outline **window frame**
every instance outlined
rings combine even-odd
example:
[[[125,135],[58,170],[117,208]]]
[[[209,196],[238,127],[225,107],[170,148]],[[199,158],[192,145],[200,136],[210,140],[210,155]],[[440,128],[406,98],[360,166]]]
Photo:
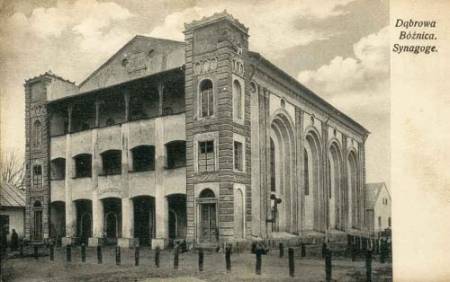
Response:
[[[102,169],[102,176],[115,175],[120,175],[122,172],[122,151],[120,150],[110,149],[112,150],[108,150],[101,153]],[[108,168],[106,164],[110,165],[112,164],[116,164],[113,166],[109,167]],[[118,156],[118,160],[116,160],[112,159]],[[105,157],[109,157],[107,158],[105,160]],[[118,166],[116,162],[117,162],[118,161]]]
[[[32,167],[32,180],[33,188],[36,189],[41,189],[43,185],[42,176],[43,176],[42,165],[40,164],[34,164]],[[39,173],[36,172],[36,169],[39,168]]]
[[[186,141],[184,140],[174,140],[165,144],[166,154],[166,169],[175,169],[183,167],[186,167]],[[176,150],[179,154],[181,152],[177,151],[177,150],[181,148],[182,146],[184,149],[183,156],[184,157],[178,158],[172,158],[172,154],[174,154]]]
[[[83,178],[92,177],[92,159],[93,159],[91,154],[79,154],[73,157],[74,163],[74,174],[73,178]],[[80,158],[85,156],[90,158],[89,165],[89,169],[86,169],[82,170],[87,172],[85,173],[80,173],[78,167],[79,169],[79,165],[78,162],[81,161],[86,161]]]
[[[33,122],[32,131],[32,147],[35,148],[40,148],[42,141],[42,122],[38,119],[37,119]]]
[[[218,154],[219,142],[219,135],[217,131],[213,132],[210,132],[198,134],[194,136],[194,141],[193,139],[194,145],[194,165],[195,173],[210,173],[219,170]],[[207,141],[213,141],[213,147],[214,170],[201,171],[199,162],[200,150],[199,142],[204,142]]]
[[[246,171],[246,142],[245,137],[239,134],[234,133],[233,136],[233,171],[241,173],[245,173]],[[241,169],[236,168],[236,157],[235,144],[236,142],[241,144]]]
[[[232,83],[231,87],[232,91],[232,103],[233,121],[236,123],[242,124],[244,123],[245,111],[245,81],[240,77],[233,74],[232,77]],[[236,81],[239,84],[240,90],[239,96],[237,97],[237,94],[235,90],[235,85]],[[240,107],[238,114],[237,111],[237,105]],[[240,100],[239,103],[235,100],[239,97]]]
[[[206,119],[211,118],[215,116],[216,109],[215,104],[215,94],[214,83],[212,79],[208,77],[206,77],[199,80],[197,91],[197,95],[198,103],[197,102],[198,109],[197,113],[199,119]],[[207,111],[206,115],[202,114],[204,113],[203,108],[204,102],[203,104],[204,90],[206,93],[206,90],[208,90],[207,94],[208,94],[206,99],[207,107],[206,109]],[[211,88],[209,89],[202,90],[202,84],[207,82],[208,80],[211,84]]]

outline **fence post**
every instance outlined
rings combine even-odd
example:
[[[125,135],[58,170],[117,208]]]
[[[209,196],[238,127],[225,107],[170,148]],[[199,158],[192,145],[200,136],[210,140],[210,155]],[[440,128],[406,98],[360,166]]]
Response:
[[[121,251],[119,246],[116,246],[116,265],[120,265],[121,263]]]
[[[279,256],[281,259],[284,255],[284,248],[283,243],[279,243]]]
[[[54,261],[54,247],[53,243],[50,243],[49,247],[50,255],[50,261]]]
[[[155,250],[155,265],[158,269],[160,265],[160,248],[158,245]]]
[[[326,249],[325,252],[325,266],[326,278],[326,282],[330,282],[332,278],[332,253],[330,249]]]
[[[225,257],[226,263],[226,268],[227,272],[230,272],[231,270],[231,252],[232,248],[230,244],[227,244],[226,249]]]
[[[323,258],[327,257],[326,256],[327,250],[327,244],[324,242],[323,242],[321,251],[322,257]]]
[[[135,266],[138,266],[139,265],[139,261],[140,251],[139,246],[136,246],[135,249]]]
[[[70,244],[66,246],[66,260],[67,262],[71,262],[71,246]]]
[[[86,262],[86,247],[84,243],[82,243],[81,248],[81,260],[83,263]]]
[[[371,282],[372,280],[372,250],[370,249],[368,249],[366,255],[366,280],[367,282]]]
[[[19,246],[19,251],[21,258],[24,254],[23,249],[25,247],[23,246],[24,244],[22,240]]]
[[[261,249],[257,247],[256,252],[256,267],[255,271],[257,275],[261,275],[262,259],[261,260],[262,251]]]
[[[201,247],[198,251],[198,265],[200,273],[202,270],[203,272],[203,265],[204,257],[204,253],[202,248]]]
[[[294,250],[293,248],[289,248],[288,250],[289,264],[289,273],[290,277],[294,277],[295,273],[295,269],[294,254]]]
[[[301,257],[305,257],[306,256],[306,252],[305,243],[302,243],[301,246]]]
[[[98,245],[97,248],[97,256],[98,264],[102,264],[102,249],[100,245]]]
[[[34,257],[37,261],[38,257],[38,247],[36,244],[34,247]]]
[[[177,245],[174,250],[174,269],[176,269],[177,271],[179,264],[179,248]]]

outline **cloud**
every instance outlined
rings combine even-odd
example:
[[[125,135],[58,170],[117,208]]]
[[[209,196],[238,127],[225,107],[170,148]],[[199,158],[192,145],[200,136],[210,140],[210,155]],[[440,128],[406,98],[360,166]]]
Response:
[[[349,57],[345,58],[338,56],[333,59],[327,64],[320,67],[316,70],[309,70],[299,73],[298,80],[323,94],[333,97],[347,91],[348,92],[361,91],[369,89],[382,80],[386,79],[389,74],[389,31],[387,26],[378,32],[363,38],[353,46],[354,57]]]
[[[183,40],[184,23],[188,23],[196,19],[211,15],[216,12],[220,12],[226,9],[236,18],[240,19],[246,26],[250,28],[250,43],[253,50],[262,52],[270,57],[277,56],[277,54],[285,49],[301,45],[305,45],[318,40],[324,40],[334,36],[322,30],[304,29],[297,27],[295,23],[301,19],[323,19],[340,15],[344,13],[343,7],[354,0],[345,0],[333,1],[329,0],[323,1],[318,6],[316,1],[309,0],[305,1],[297,1],[294,6],[290,0],[271,0],[260,2],[242,1],[231,7],[222,1],[207,1],[199,3],[197,6],[178,11],[168,15],[164,20],[162,24],[154,28],[150,33],[151,36],[169,38],[179,40]]]

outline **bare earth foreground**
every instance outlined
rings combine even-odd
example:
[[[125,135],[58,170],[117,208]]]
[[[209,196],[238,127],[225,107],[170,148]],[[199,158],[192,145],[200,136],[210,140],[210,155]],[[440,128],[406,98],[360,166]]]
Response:
[[[169,281],[173,282],[184,281],[325,281],[325,271],[324,260],[317,258],[301,258],[296,255],[295,262],[295,278],[289,277],[287,253],[283,258],[279,258],[277,251],[272,250],[270,254],[262,257],[262,275],[255,275],[255,255],[249,253],[231,254],[232,271],[228,274],[225,269],[225,261],[223,253],[205,252],[203,273],[198,271],[198,256],[196,251],[180,254],[178,270],[174,269],[173,258],[173,252],[168,250],[162,251],[160,259],[160,268],[156,268],[154,261],[154,252],[147,248],[140,248],[140,266],[134,266],[134,249],[122,249],[121,265],[115,265],[115,256],[113,248],[104,248],[103,253],[103,264],[97,264],[96,250],[88,247],[86,263],[81,263],[80,248],[73,248],[72,253],[72,263],[65,262],[65,254],[62,249],[55,250],[55,261],[50,261],[48,256],[41,256],[37,260],[31,257],[9,259],[3,267],[4,281],[122,281]],[[333,258],[333,265],[332,276],[334,281],[366,281],[365,260],[361,258],[353,262],[347,258]],[[373,281],[392,281],[392,267],[390,263],[381,264],[375,260],[372,265],[373,273]]]

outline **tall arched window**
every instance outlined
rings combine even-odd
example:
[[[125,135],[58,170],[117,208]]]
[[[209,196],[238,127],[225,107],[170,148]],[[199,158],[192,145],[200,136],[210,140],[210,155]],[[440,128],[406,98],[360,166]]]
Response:
[[[304,150],[304,191],[305,195],[309,195],[309,165],[308,154],[305,148]]]
[[[234,110],[234,114],[237,119],[242,119],[242,88],[240,83],[238,80],[234,80],[233,85],[233,96]]]
[[[41,143],[41,135],[42,129],[41,122],[38,120],[36,120],[33,125],[32,136],[32,141],[33,147],[40,147]]]
[[[270,168],[271,178],[270,183],[271,191],[274,192],[276,191],[276,184],[275,157],[275,147],[274,142],[272,138],[270,138]]]
[[[201,113],[200,111],[201,117],[213,116],[214,112],[214,104],[213,89],[213,85],[211,81],[212,80],[207,79],[203,80],[200,84],[200,107]]]

